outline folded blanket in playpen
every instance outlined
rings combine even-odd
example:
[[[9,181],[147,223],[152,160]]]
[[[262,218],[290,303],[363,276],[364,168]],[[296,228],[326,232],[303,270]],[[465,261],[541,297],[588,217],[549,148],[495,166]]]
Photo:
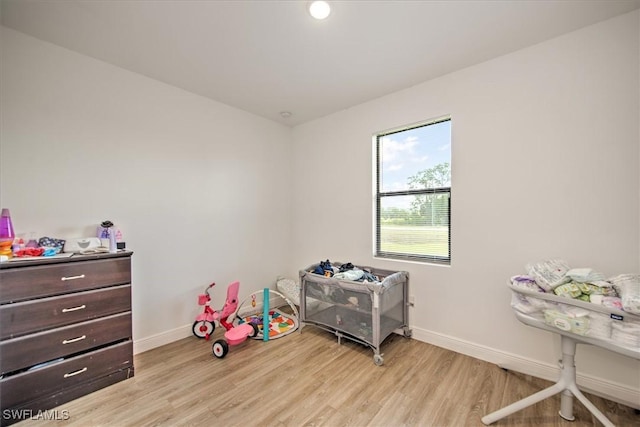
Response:
[[[365,311],[370,311],[374,303],[373,299],[378,297],[387,292],[401,292],[401,288],[408,280],[408,273],[403,271],[396,272],[368,267],[356,267],[378,278],[378,281],[358,281],[350,280],[338,275],[331,277],[313,273],[317,265],[312,265],[300,271],[301,281],[306,280],[306,295],[316,300],[350,306]],[[342,263],[332,263],[333,266],[341,267]],[[363,288],[371,291],[363,293]]]

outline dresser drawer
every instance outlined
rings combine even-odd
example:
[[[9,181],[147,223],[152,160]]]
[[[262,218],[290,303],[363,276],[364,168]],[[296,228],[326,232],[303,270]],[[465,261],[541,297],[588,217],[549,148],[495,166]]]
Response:
[[[31,333],[84,321],[108,315],[125,312],[131,310],[131,300],[130,285],[123,285],[113,287],[48,298],[45,298],[0,306],[0,339],[12,338]]]
[[[0,270],[0,304],[73,292],[102,287],[131,283],[131,257],[123,257],[97,260],[46,265],[30,266],[16,268],[7,268]]]
[[[64,389],[73,387],[79,384],[91,381],[117,371],[133,367],[132,342],[129,341],[116,345],[58,362],[53,363],[47,366],[7,377],[0,381],[0,398],[3,408],[13,407],[57,392]]]
[[[0,342],[0,374],[14,371],[68,355],[77,353],[118,341],[131,338],[131,312],[126,312],[76,324],[62,327]]]

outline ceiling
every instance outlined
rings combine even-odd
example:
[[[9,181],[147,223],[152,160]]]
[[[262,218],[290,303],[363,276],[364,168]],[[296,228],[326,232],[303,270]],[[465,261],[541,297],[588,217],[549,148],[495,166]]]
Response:
[[[640,0],[577,0],[363,1],[330,1],[332,13],[325,21],[317,21],[307,14],[308,1],[119,0],[1,0],[0,16],[3,25],[49,42],[286,125],[294,126],[353,106],[592,24],[640,8]],[[282,118],[281,111],[290,111],[291,117]]]

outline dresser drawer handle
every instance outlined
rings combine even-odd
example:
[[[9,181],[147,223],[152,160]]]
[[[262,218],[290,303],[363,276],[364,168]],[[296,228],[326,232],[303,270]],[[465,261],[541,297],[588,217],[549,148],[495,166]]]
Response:
[[[62,277],[61,280],[64,281],[79,279],[85,278],[85,275],[83,274],[81,275],[74,276]]]
[[[83,304],[83,305],[70,308],[66,308],[62,309],[63,314],[64,313],[71,312],[84,309],[86,308],[86,305]]]
[[[89,368],[85,367],[81,369],[73,372],[64,374],[64,378],[68,378],[82,373],[86,371]]]
[[[77,342],[86,339],[86,335],[82,335],[82,336],[71,339],[66,339],[62,341],[62,344],[67,344]]]

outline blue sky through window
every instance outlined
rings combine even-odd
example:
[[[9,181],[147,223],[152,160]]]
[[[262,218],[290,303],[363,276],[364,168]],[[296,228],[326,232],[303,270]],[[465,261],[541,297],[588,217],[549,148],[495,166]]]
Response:
[[[380,143],[381,163],[381,192],[409,190],[408,178],[421,171],[426,170],[445,162],[451,163],[451,120],[422,126],[383,136]]]

